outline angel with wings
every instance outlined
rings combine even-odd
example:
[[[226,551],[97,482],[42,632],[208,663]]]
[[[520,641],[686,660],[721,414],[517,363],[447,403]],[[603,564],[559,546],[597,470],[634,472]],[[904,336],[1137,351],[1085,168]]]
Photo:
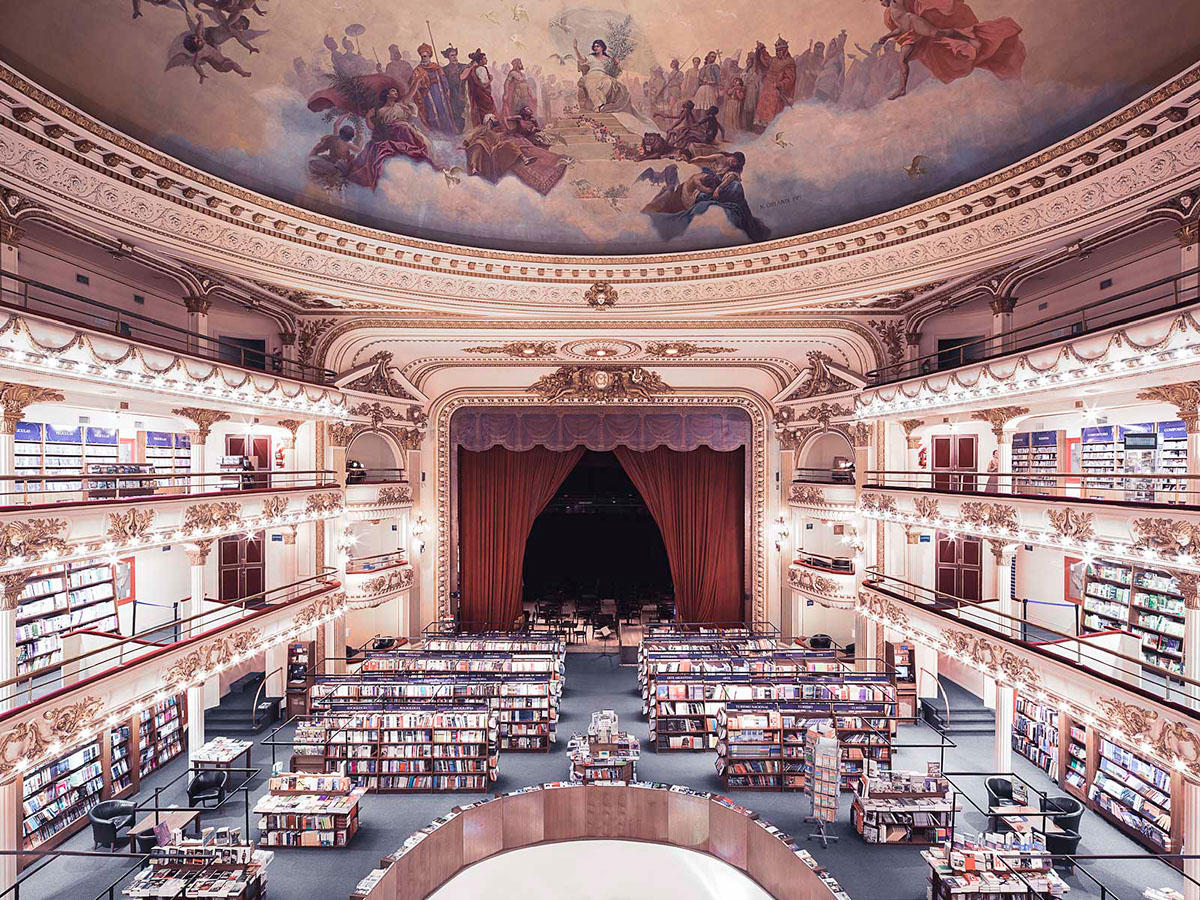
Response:
[[[222,25],[205,27],[202,18],[198,16],[194,23],[185,10],[185,14],[190,30],[179,35],[169,49],[166,70],[191,64],[202,84],[207,78],[202,66],[207,65],[215,71],[222,73],[235,72],[242,77],[250,77],[251,73],[221,52],[220,45],[232,37],[252,52],[258,52],[248,41],[267,32],[248,30],[249,20],[244,16]]]

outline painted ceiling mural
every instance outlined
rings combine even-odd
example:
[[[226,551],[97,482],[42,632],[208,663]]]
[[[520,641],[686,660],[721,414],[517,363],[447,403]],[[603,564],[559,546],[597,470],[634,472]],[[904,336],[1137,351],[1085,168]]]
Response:
[[[345,0],[0,0],[0,57],[96,117],[196,167],[314,211],[412,236],[482,247],[583,254],[670,252],[739,245],[851,222],[951,189],[1020,159],[1101,119],[1200,58],[1200,4],[1193,0],[847,0],[788,0],[692,0],[446,0],[430,4]]]

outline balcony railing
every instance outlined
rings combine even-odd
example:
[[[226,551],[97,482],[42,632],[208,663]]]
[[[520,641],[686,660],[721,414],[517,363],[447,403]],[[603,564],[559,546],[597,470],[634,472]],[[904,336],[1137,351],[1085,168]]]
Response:
[[[407,483],[406,469],[401,468],[356,468],[348,467],[346,473],[346,486],[375,484],[402,483]]]
[[[835,484],[853,485],[855,481],[855,471],[853,467],[845,468],[798,468],[793,471],[793,484],[802,483]]]
[[[346,562],[346,575],[357,574],[371,574],[408,564],[405,552],[398,550],[371,556],[353,558]]]
[[[256,372],[263,372],[318,385],[331,384],[336,377],[335,372],[306,362],[286,360],[281,355],[239,346],[131,311],[30,279],[0,271],[0,309],[23,310],[45,318],[93,330],[107,332],[126,339],[177,353],[199,357],[219,364]]]
[[[855,570],[853,558],[834,557],[800,551],[794,559],[793,564],[818,571],[842,575],[853,575]]]
[[[183,473],[156,473],[151,466],[139,466],[147,471],[131,474],[101,474],[30,476],[0,476],[0,507],[51,506],[70,503],[126,502],[177,499],[209,493],[236,493],[338,486],[333,472],[324,470],[288,471],[254,471]]]
[[[1026,497],[1032,499],[1075,499],[1097,502],[1200,507],[1200,476],[1174,472],[1119,473],[1007,472],[947,472],[875,470],[866,473],[864,488],[928,491],[951,494]]]
[[[863,586],[884,595],[931,609],[1035,652],[1051,660],[1069,662],[1087,669],[1090,674],[1122,687],[1135,689],[1180,706],[1193,705],[1200,697],[1200,683],[1112,647],[1098,645],[1096,640],[1105,638],[1105,634],[1068,634],[999,610],[999,599],[972,601],[880,573],[870,566],[864,576]],[[1049,636],[1047,640],[1030,641],[1023,636],[1032,633]],[[1014,609],[1023,606],[1022,598],[1013,598]],[[1137,638],[1130,632],[1127,637]]]
[[[22,674],[0,684],[0,709],[43,699],[38,693],[46,678],[65,673],[63,689],[84,680],[99,677],[138,663],[148,654],[158,652],[171,645],[154,639],[165,626],[159,624],[141,632],[125,637],[111,635],[112,640],[105,645]],[[278,607],[339,585],[335,571],[328,567],[323,573],[239,599],[225,602],[216,608],[198,612],[177,622],[181,635],[197,634],[228,626],[270,607]]]
[[[1148,283],[1076,309],[1049,316],[1004,332],[964,343],[957,346],[868,371],[865,375],[873,385],[878,386],[977,363],[1014,353],[1024,352],[1062,340],[1130,323],[1151,315],[1200,303],[1200,288],[1186,284],[1200,274],[1200,269],[1192,269],[1180,274]]]

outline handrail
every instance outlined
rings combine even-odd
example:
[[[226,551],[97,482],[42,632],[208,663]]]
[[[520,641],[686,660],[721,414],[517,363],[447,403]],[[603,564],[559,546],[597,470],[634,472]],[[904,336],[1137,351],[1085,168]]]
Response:
[[[5,285],[14,282],[21,285],[21,291],[16,291],[6,286],[0,288],[0,307],[23,310],[51,319],[94,330],[97,324],[96,309],[112,314],[112,322],[106,322],[117,336],[173,352],[200,357],[208,361],[256,372],[267,372],[268,363],[278,368],[271,373],[313,384],[331,384],[337,376],[333,371],[298,360],[284,360],[269,353],[220,343],[219,339],[158,320],[142,313],[124,309],[10,272],[0,270]],[[84,305],[85,310],[78,310],[64,303],[29,293],[30,289]],[[150,337],[134,336],[127,324],[130,320],[140,323],[143,330],[157,332]],[[31,307],[30,301],[53,308],[50,312]],[[235,362],[223,357],[235,351],[239,360]],[[262,365],[249,365],[248,360],[262,360]]]
[[[1138,506],[1157,505],[1200,507],[1200,475],[1174,471],[1127,472],[996,471],[871,470],[865,473],[864,489],[912,490],[960,495],[1013,496],[1041,499],[1052,498],[1115,503],[1136,502]],[[1153,495],[1127,498],[1123,494],[1134,489]],[[1078,487],[1078,495],[1066,493],[1069,489]],[[995,483],[988,490],[988,482],[993,479]]]
[[[1027,352],[1037,348],[1141,319],[1148,315],[1192,305],[1200,301],[1200,290],[1193,288],[1180,289],[1180,284],[1200,273],[1200,268],[1193,268],[1175,275],[1156,280],[1073,310],[1064,311],[1008,330],[949,348],[867,371],[864,375],[875,387],[937,372],[943,372],[1019,352]],[[1144,292],[1158,289],[1170,284],[1174,290],[1128,306],[1117,308],[1112,305]],[[1058,329],[1078,320],[1083,326],[1081,331],[1072,335],[1054,334],[1042,335],[1053,322]],[[1106,313],[1126,315],[1122,318],[1103,324],[1094,323],[1098,311],[1101,317]],[[1172,299],[1171,304],[1151,311],[1136,311],[1141,307],[1167,299]],[[952,365],[938,365],[951,354],[957,355],[958,362]],[[979,351],[968,360],[963,354]],[[1088,317],[1094,317],[1092,326],[1088,327]]]
[[[854,485],[856,477],[854,466],[844,468],[822,468],[800,467],[793,470],[792,483],[813,483]]]
[[[837,574],[850,575],[854,574],[854,561],[852,557],[835,557],[798,550],[792,564],[808,568]]]
[[[252,729],[257,729],[258,724],[257,719],[257,715],[258,701],[270,678],[276,673],[284,673],[284,666],[280,666],[269,673],[266,673],[255,694],[251,709],[252,714],[251,725]]]
[[[947,614],[1009,642],[1019,645],[1041,655],[1050,653],[1042,648],[1042,642],[1031,642],[1019,636],[1024,633],[1021,625],[1033,624],[1021,616],[1012,615],[986,605],[1000,603],[999,598],[978,601],[962,598],[879,572],[876,566],[868,566],[865,572],[863,586],[934,611]],[[1165,690],[1164,701],[1171,703],[1172,681],[1178,686],[1173,689],[1187,702],[1190,696],[1200,696],[1200,683],[1180,674],[1115,650],[1102,649],[1107,658],[1103,663],[1111,666],[1113,659],[1132,664],[1132,671],[1120,670],[1124,674],[1139,678],[1139,685],[1113,677],[1088,665],[1083,661],[1094,662],[1096,658],[1083,651],[1098,649],[1084,639],[1092,635],[1071,635],[1043,625],[1036,625],[1039,629],[1056,636],[1056,642],[1070,641],[1076,644],[1074,650],[1079,658],[1079,664],[1095,677],[1111,682],[1123,688],[1148,692],[1140,682],[1141,671],[1148,670],[1162,678]],[[985,614],[981,621],[962,615],[964,609]],[[1059,662],[1070,661],[1059,655],[1049,654],[1047,658]],[[903,586],[907,591],[890,589],[885,582]],[[995,624],[989,624],[988,619],[995,620]],[[1021,601],[1013,597],[1014,604]]]
[[[19,707],[15,705],[16,699],[23,691],[16,687],[27,682],[29,698],[23,706],[33,702],[32,694],[34,681],[39,676],[79,663],[77,680],[59,690],[68,689],[88,677],[95,677],[96,673],[83,675],[92,666],[85,661],[101,655],[122,659],[126,646],[133,646],[135,650],[146,645],[145,636],[161,630],[161,624],[115,642],[22,674],[0,682],[0,700],[6,699],[14,704],[9,710],[0,712],[0,719]],[[294,592],[298,588],[318,582],[337,584],[336,569],[327,566],[323,572],[286,585],[273,588],[230,602],[225,608],[200,612],[170,624],[180,626],[180,634],[187,634],[193,623],[197,625],[207,624],[209,629],[238,620],[244,616],[274,605],[268,602],[269,596],[284,592]],[[142,657],[138,656],[131,659],[117,662],[113,667],[127,667],[140,661]],[[158,652],[173,645],[156,644],[150,653]],[[194,634],[174,643],[183,643],[198,636]]]

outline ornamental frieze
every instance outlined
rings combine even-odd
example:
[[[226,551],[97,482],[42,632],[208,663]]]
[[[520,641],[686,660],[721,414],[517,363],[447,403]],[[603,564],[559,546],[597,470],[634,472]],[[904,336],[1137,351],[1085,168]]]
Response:
[[[224,528],[239,521],[241,517],[241,503],[236,501],[217,501],[210,503],[190,506],[185,509],[182,524],[183,529],[190,532],[197,531],[205,531]]]
[[[1001,643],[971,632],[949,629],[945,629],[942,634],[948,650],[953,654],[958,654],[983,667],[1000,673],[1010,682],[1036,688],[1041,682],[1041,676],[1028,661],[1016,655]]]
[[[340,511],[344,507],[343,495],[338,492],[331,491],[312,494],[307,497],[305,511],[309,514],[320,514]]]
[[[869,493],[863,493],[859,499],[859,508],[863,510],[887,514],[897,514],[896,498],[892,495]]]
[[[410,588],[414,584],[415,570],[411,565],[404,565],[392,569],[366,582],[363,586],[363,594],[368,597],[375,598],[395,593]]]
[[[789,502],[808,505],[825,505],[827,501],[825,495],[822,490],[811,485],[793,485],[789,497]]]
[[[649,400],[656,396],[671,393],[671,389],[658,374],[638,366],[563,366],[554,372],[541,378],[527,390],[549,403],[565,401],[615,402]]]
[[[345,605],[346,597],[344,592],[333,593],[318,598],[310,606],[296,614],[293,621],[294,627],[307,628],[315,624],[318,620],[337,613]]]
[[[922,495],[916,495],[913,499],[914,508],[917,514],[925,519],[937,519],[939,516],[939,503],[938,499],[929,497]]]
[[[1080,541],[1091,540],[1094,536],[1093,513],[1079,511],[1069,507],[1062,510],[1047,509],[1047,516],[1053,529],[1063,536]]]
[[[1018,528],[1018,518],[1016,508],[1008,505],[983,502],[967,501],[960,504],[959,517],[965,523],[975,527],[998,530],[1013,529]]]
[[[109,513],[109,523],[106,536],[112,541],[118,544],[125,544],[137,539],[145,538],[149,532],[157,514],[157,510],[132,508],[122,513]]]
[[[212,672],[216,667],[224,665],[247,652],[261,638],[261,631],[257,628],[248,628],[228,634],[202,644],[178,660],[164,673],[163,680],[166,686],[172,686],[192,682],[201,672]]]
[[[408,485],[400,485],[396,486],[386,486],[379,489],[377,503],[381,505],[397,505],[411,502],[412,498],[411,489]]]
[[[1195,777],[1200,777],[1200,735],[1182,722],[1166,720],[1160,717],[1159,713],[1114,697],[1103,697],[1098,700],[1098,705],[1108,719],[1134,742],[1147,745],[1163,760],[1176,761]]]
[[[50,551],[62,552],[68,550],[64,534],[68,526],[67,520],[52,518],[35,518],[25,520],[8,522],[0,526],[0,561],[10,563],[20,559],[29,559],[38,557]]]
[[[1188,522],[1161,517],[1142,517],[1133,519],[1131,529],[1135,536],[1131,549],[1135,551],[1151,550],[1169,556],[1176,556],[1183,553],[1195,555],[1200,546],[1200,525]]]
[[[94,731],[103,714],[104,704],[98,697],[88,696],[74,703],[44,711],[39,717],[20,723],[0,736],[0,779],[5,779],[14,773],[22,761],[29,762],[45,754],[50,747],[57,745],[69,747],[77,743],[83,734]]]

